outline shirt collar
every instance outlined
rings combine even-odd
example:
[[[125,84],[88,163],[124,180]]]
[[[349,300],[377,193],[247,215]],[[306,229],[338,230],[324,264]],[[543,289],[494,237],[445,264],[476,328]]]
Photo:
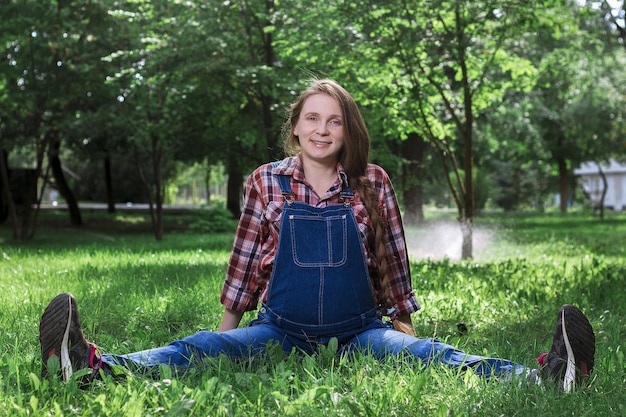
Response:
[[[272,174],[284,175],[293,177],[293,179],[299,182],[304,182],[305,177],[301,158],[301,154],[294,156],[288,157],[279,162],[272,170]],[[337,162],[336,171],[337,169],[337,179],[331,188],[338,190],[342,190],[342,183],[348,184],[347,176],[341,162]]]
[[[285,158],[277,164],[277,166],[273,167],[272,172],[274,174],[292,176],[295,180],[300,181],[304,181],[304,172],[300,154]],[[336,170],[338,178],[345,179],[347,180],[347,176],[341,162],[337,162]]]

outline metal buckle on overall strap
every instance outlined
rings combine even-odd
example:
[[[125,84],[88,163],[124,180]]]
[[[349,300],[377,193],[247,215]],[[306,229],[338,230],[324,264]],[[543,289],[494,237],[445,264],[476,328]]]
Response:
[[[294,200],[294,196],[293,192],[285,191],[281,191],[281,195],[282,195],[286,203],[290,206],[293,204]]]
[[[351,190],[350,188],[348,191],[342,191],[340,195],[340,197],[345,207],[347,207],[351,206],[352,202],[354,199],[354,195]]]
[[[340,197],[345,207],[350,207],[354,198],[354,191],[349,185],[347,177],[344,173],[341,173],[340,176],[342,183],[342,189]]]

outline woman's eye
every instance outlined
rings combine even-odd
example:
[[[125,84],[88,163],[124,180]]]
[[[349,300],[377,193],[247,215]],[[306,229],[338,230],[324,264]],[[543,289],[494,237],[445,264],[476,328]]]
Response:
[[[341,121],[337,119],[334,119],[330,121],[330,124],[337,126],[341,125]]]

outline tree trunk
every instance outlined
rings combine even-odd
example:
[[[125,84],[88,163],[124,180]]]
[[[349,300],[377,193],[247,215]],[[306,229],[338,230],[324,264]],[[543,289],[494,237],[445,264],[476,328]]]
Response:
[[[1,219],[0,222],[3,222],[9,216],[11,217],[13,236],[14,240],[19,238],[19,233],[16,210],[11,191],[8,172],[8,158],[5,152],[4,153],[2,140],[0,137],[0,210],[6,210]]]
[[[228,167],[227,197],[227,203],[226,201],[227,208],[232,214],[234,218],[239,218],[241,213],[242,185],[242,174],[238,164],[231,161]]]
[[[207,207],[210,203],[211,199],[210,178],[211,180],[211,171],[210,167],[207,167],[206,174],[204,180],[204,184],[206,195],[206,203]]]
[[[472,258],[473,254],[473,223],[472,219],[467,218],[463,218],[459,220],[461,228],[462,234],[462,242],[461,259],[468,259]]]
[[[54,135],[51,139],[50,146],[50,151],[48,158],[53,177],[54,176],[56,188],[65,200],[67,205],[71,224],[76,226],[80,226],[83,224],[81,215],[77,200],[67,182],[64,175],[61,161],[59,157],[60,142],[57,132],[51,134]]]
[[[157,134],[152,134],[151,143],[152,148],[151,151],[155,193],[156,213],[153,217],[154,221],[153,226],[155,239],[160,242],[163,238],[163,213],[164,191],[161,164],[163,152]]]
[[[116,211],[113,193],[112,177],[111,172],[111,163],[110,156],[108,152],[104,159],[104,171],[106,191],[107,207],[107,213],[115,213]]]
[[[272,104],[274,100],[274,94],[272,94],[274,85],[272,79],[265,79],[268,85],[264,86],[260,85],[260,92],[263,114],[263,120],[267,144],[269,161],[273,161],[281,158],[282,150],[279,145],[278,135],[274,128]],[[264,63],[268,68],[272,68],[274,64],[273,35],[271,31],[263,34],[262,39],[263,39]],[[272,16],[274,9],[274,0],[266,0],[265,4],[267,16]],[[272,24],[268,20],[267,25]]]
[[[271,31],[265,31],[261,29],[272,25],[271,17],[274,13],[274,0],[265,0],[264,5],[264,10],[257,14],[246,2],[241,2],[239,9],[250,59],[256,65],[263,65],[268,68],[274,67],[275,61],[275,52],[273,48],[273,35]],[[261,77],[257,87],[257,91],[256,95],[261,104],[261,112],[263,125],[265,134],[267,157],[269,161],[273,161],[279,158],[282,154],[279,144],[279,137],[278,133],[274,128],[274,123],[272,105],[275,95],[273,94],[274,86],[274,81],[271,77],[272,72],[268,72]],[[262,43],[259,49],[253,40],[254,36],[258,36]],[[264,16],[263,20],[259,21],[259,16]],[[255,34],[260,29],[262,30],[255,35]]]
[[[402,144],[402,153],[405,160],[407,161],[403,169],[404,186],[403,189],[403,198],[405,209],[404,222],[408,225],[416,225],[424,222],[423,201],[423,162],[425,158],[426,147],[426,143],[423,137],[416,133],[410,133],[408,137]]]
[[[462,259],[470,259],[473,255],[473,247],[472,243],[473,235],[473,219],[475,215],[475,200],[473,178],[473,130],[474,118],[472,93],[469,74],[467,66],[464,32],[462,30],[457,33],[459,60],[462,76],[463,100],[463,105],[465,120],[459,127],[464,141],[464,171],[465,171],[464,215],[460,220],[463,238],[462,249]],[[455,4],[455,18],[457,22],[457,28],[461,28],[462,21],[460,8],[458,3]]]
[[[24,204],[23,208],[21,212],[21,226],[19,229],[19,235],[18,239],[21,240],[31,239],[35,233],[35,223],[33,214],[32,204]]]
[[[603,186],[600,201],[599,207],[600,213],[600,217],[603,221],[604,217],[604,203],[608,188],[608,184],[605,173],[602,169],[601,165],[597,162],[598,171],[602,181]]]
[[[36,220],[38,211],[40,207],[39,202],[37,205],[37,211],[33,212],[33,205],[36,199],[38,180],[42,172],[42,168],[44,163],[45,155],[50,152],[51,144],[51,135],[46,135],[44,141],[37,148],[35,169],[32,175],[32,181],[27,181],[21,196],[22,200],[22,218],[19,236],[20,240],[30,239],[34,237],[36,229]],[[52,166],[48,163],[48,167],[44,176],[44,184],[48,183],[49,175]]]
[[[278,144],[278,139],[273,127],[273,122],[271,106],[271,98],[262,95],[261,100],[262,106],[263,120],[266,139],[266,143],[268,154],[268,161],[272,161],[280,159],[282,154],[282,150]]]
[[[560,204],[560,213],[567,213],[568,191],[568,173],[567,164],[566,160],[562,157],[558,157],[557,161],[559,176],[559,182]]]
[[[159,178],[157,178],[155,182],[156,194],[156,208],[154,230],[155,240],[159,241],[163,240],[164,229],[163,222],[163,183],[162,179],[159,173]]]

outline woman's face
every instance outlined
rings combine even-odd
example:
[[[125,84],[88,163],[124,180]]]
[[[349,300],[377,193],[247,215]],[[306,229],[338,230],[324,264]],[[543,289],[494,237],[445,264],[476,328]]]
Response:
[[[322,93],[318,93],[308,97],[305,101],[298,119],[293,129],[293,133],[298,136],[303,158],[318,162],[335,165],[344,143],[344,119],[341,106],[334,98]]]

